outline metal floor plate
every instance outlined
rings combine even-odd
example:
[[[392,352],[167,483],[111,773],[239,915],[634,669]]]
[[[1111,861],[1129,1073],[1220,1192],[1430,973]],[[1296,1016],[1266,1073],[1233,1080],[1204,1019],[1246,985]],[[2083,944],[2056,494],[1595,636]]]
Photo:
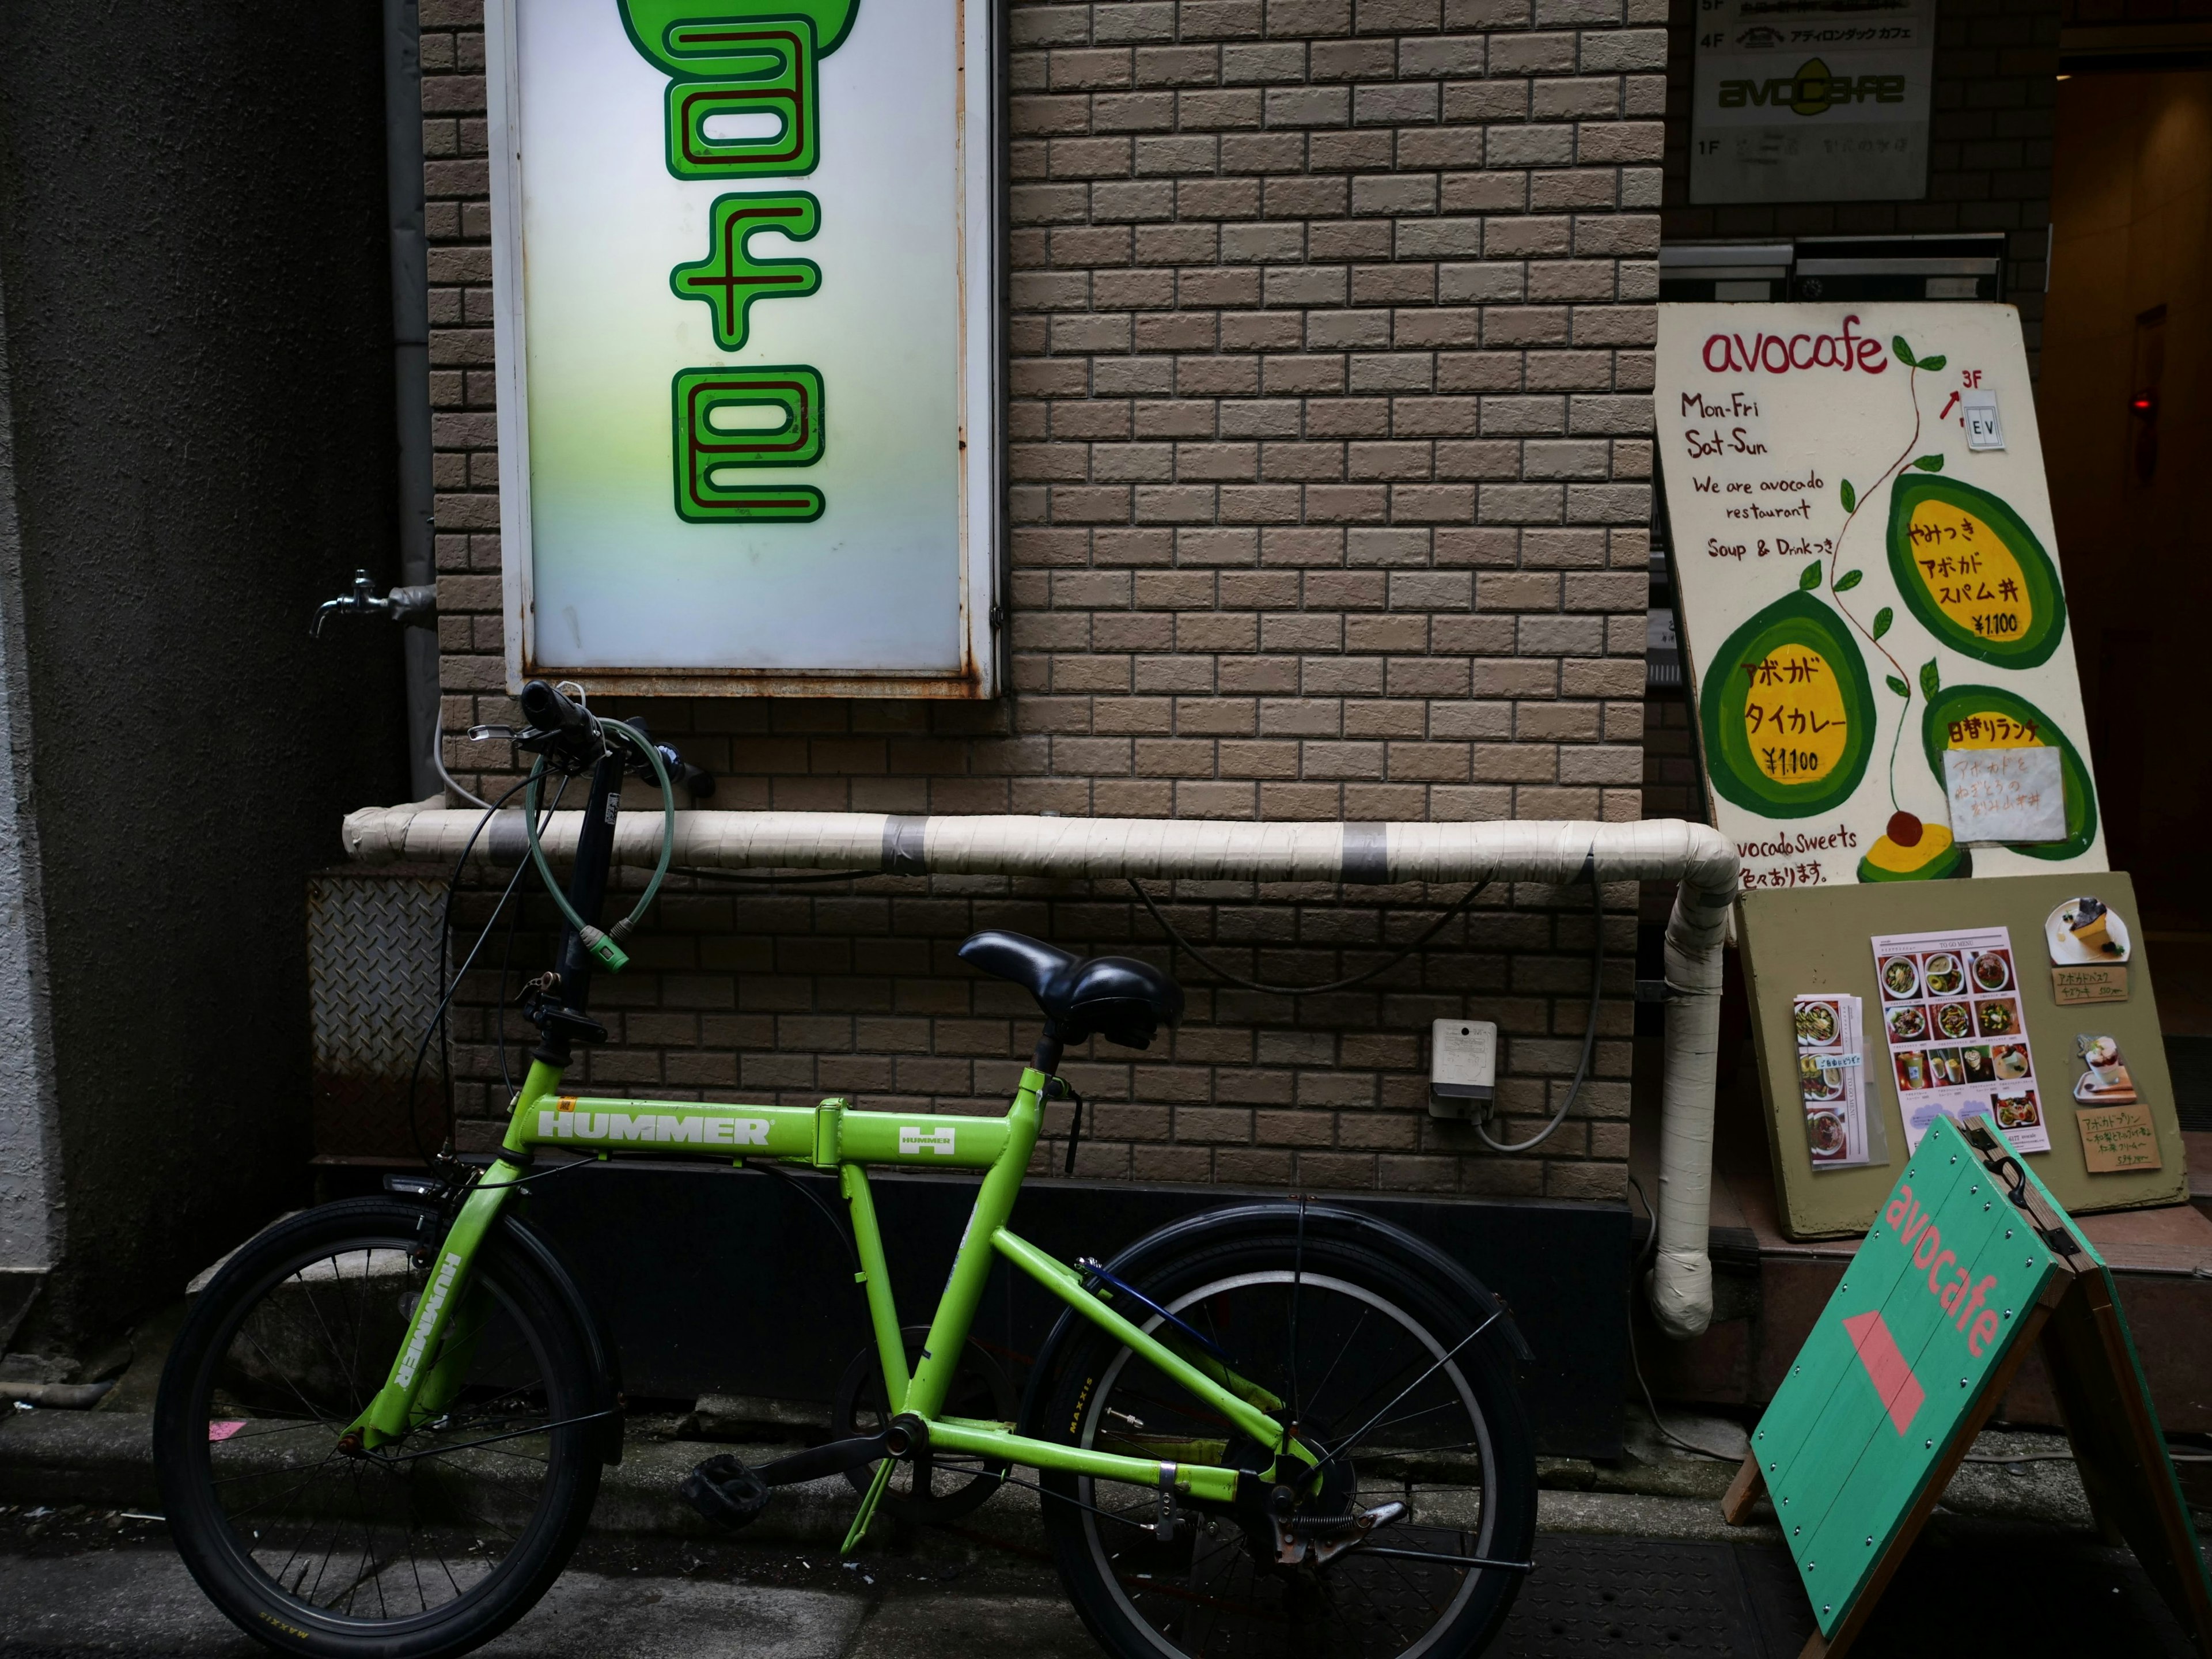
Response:
[[[1608,1650],[1628,1654],[1711,1655],[1739,1659],[1796,1652],[1803,1636],[1784,1648],[1771,1645],[1761,1630],[1757,1600],[1737,1556],[1747,1547],[1729,1544],[1553,1535],[1539,1539],[1537,1564],[1492,1651],[1502,1659],[1562,1659]],[[1783,1588],[1796,1596],[1794,1572]]]
[[[2191,1659],[2193,1648],[2129,1551],[2102,1546],[2091,1535],[2045,1527],[2021,1527],[1941,1515],[1905,1560],[1851,1654],[1853,1659],[1923,1659],[1927,1654],[1994,1651],[1991,1621],[2005,1595],[2033,1596],[2033,1617],[2003,1620],[2001,1644],[2009,1659],[2079,1659],[2083,1653],[2127,1654],[2130,1659]],[[1536,1565],[1489,1654],[1498,1659],[1583,1659],[1591,1655],[1729,1656],[1729,1659],[1796,1659],[1815,1627],[1789,1553],[1775,1545],[1547,1534],[1538,1539]]]

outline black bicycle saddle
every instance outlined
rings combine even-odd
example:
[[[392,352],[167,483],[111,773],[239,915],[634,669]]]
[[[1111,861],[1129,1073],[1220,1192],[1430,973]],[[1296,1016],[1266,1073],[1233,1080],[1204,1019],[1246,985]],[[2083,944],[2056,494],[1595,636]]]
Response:
[[[983,971],[1029,989],[1061,1042],[1073,1045],[1097,1035],[1121,1046],[1147,1048],[1160,1027],[1177,1024],[1184,1011],[1184,993],[1173,978],[1142,961],[1116,956],[1085,959],[1056,946],[1016,933],[994,930],[971,936],[959,949],[960,958]]]

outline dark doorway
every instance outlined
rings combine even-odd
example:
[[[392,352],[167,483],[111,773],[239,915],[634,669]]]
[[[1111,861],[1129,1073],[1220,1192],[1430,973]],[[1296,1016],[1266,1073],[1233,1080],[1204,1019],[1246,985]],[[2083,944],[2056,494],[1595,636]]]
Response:
[[[2212,765],[2195,730],[2205,703],[2206,623],[2212,616],[2212,515],[2208,515],[2207,465],[2212,455],[2212,69],[2070,72],[2059,79],[2053,181],[2051,275],[2042,345],[2039,414],[2113,866],[2131,871],[2149,930],[2185,947],[2212,935],[2212,888],[2202,853],[2212,813]]]

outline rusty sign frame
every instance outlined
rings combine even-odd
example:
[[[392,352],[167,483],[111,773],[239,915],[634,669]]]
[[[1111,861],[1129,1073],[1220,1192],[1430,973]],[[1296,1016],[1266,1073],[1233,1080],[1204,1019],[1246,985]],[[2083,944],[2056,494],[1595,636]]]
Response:
[[[1001,7],[997,0],[951,0],[960,33],[955,74],[958,406],[957,510],[958,661],[941,668],[678,666],[594,667],[550,662],[540,648],[533,568],[528,386],[524,297],[523,174],[519,15],[532,0],[486,0],[485,9],[503,624],[507,691],[516,695],[527,679],[542,676],[580,683],[589,693],[659,696],[766,696],[988,700],[1001,695],[1008,674],[1003,600],[1008,580],[1004,418],[1006,345],[1004,315],[1006,82]],[[726,0],[719,9],[734,14],[760,10],[759,0]]]

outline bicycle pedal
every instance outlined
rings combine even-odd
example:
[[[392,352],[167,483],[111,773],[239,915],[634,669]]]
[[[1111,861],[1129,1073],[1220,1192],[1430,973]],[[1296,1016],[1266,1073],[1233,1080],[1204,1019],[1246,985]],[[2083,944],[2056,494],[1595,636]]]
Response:
[[[712,1457],[697,1465],[681,1484],[679,1492],[704,1518],[731,1531],[743,1528],[764,1511],[771,1495],[769,1487],[737,1457],[725,1454]]]

